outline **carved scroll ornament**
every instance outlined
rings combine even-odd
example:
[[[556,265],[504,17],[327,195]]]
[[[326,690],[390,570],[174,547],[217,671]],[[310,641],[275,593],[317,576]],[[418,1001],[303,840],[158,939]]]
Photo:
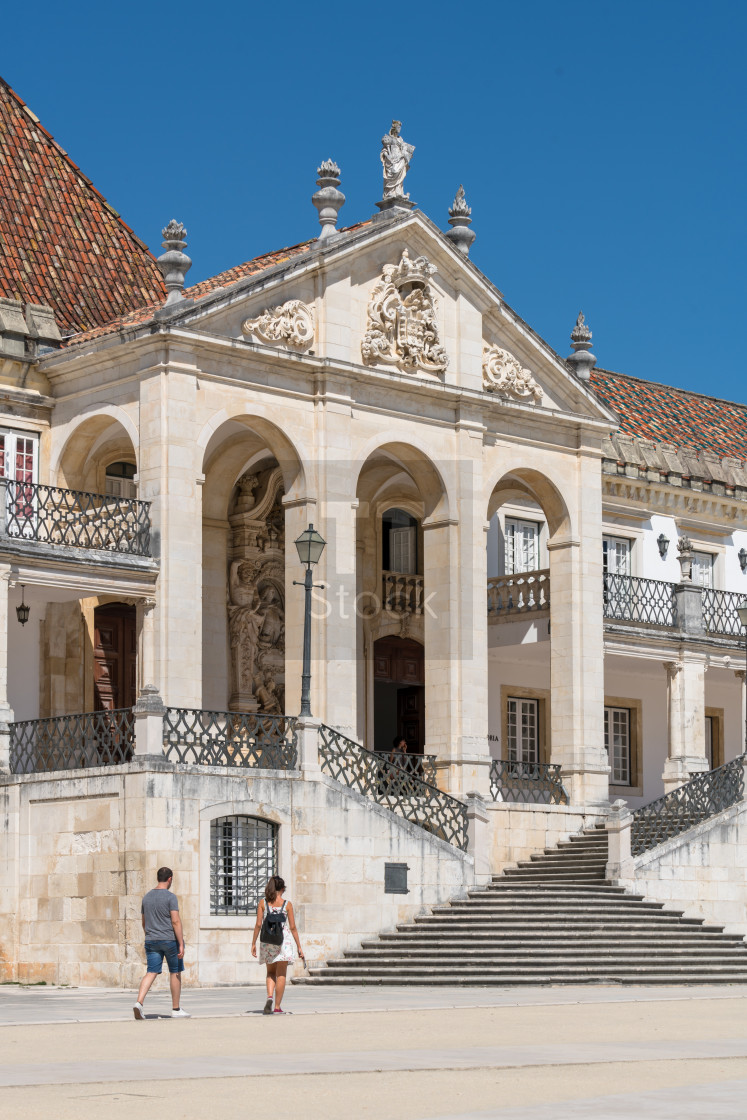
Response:
[[[514,355],[494,344],[483,351],[483,389],[488,392],[499,392],[518,400],[541,404],[543,397],[543,391],[528,369],[522,367]]]
[[[314,322],[312,309],[299,300],[290,300],[283,304],[270,308],[254,319],[247,319],[242,326],[242,332],[247,335],[251,334],[268,344],[284,343],[288,346],[297,349],[307,349],[314,341]]]
[[[363,360],[369,364],[379,361],[396,363],[409,372],[420,370],[441,375],[448,366],[448,356],[439,342],[437,319],[437,301],[430,288],[429,280],[436,270],[424,256],[411,260],[405,248],[399,265],[384,265],[381,279],[373,289],[367,308],[367,327],[361,347]]]

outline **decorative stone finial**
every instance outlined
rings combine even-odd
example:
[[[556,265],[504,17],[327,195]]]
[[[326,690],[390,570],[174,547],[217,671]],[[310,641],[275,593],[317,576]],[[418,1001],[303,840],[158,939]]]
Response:
[[[344,194],[338,189],[340,182],[340,168],[332,159],[323,161],[317,171],[317,183],[320,188],[312,197],[312,202],[318,211],[320,224],[322,228],[317,240],[323,241],[334,235],[339,212],[346,200]]]
[[[677,542],[678,559],[681,569],[681,583],[692,583],[693,553],[693,547],[691,539],[686,536],[680,536]]]
[[[168,295],[163,307],[170,307],[184,299],[183,290],[187,271],[191,268],[192,260],[182,251],[186,244],[187,231],[182,224],[172,218],[167,227],[162,230],[163,246],[167,251],[158,258],[156,262],[163,276]]]
[[[405,142],[400,135],[401,122],[394,119],[389,133],[382,138],[382,147],[380,157],[383,168],[384,190],[382,201],[375,203],[382,213],[391,210],[412,210],[416,205],[410,199],[409,193],[404,194],[403,185],[415,147]]]
[[[585,321],[584,314],[580,312],[570,337],[572,342],[574,352],[566,360],[579,378],[584,381],[589,381],[591,371],[596,363],[596,358],[591,352],[591,345],[592,333]]]
[[[476,237],[476,233],[468,228],[471,224],[471,208],[467,205],[463,186],[460,184],[452,205],[449,211],[449,225],[454,227],[444,234],[462,254],[468,256],[472,244]]]

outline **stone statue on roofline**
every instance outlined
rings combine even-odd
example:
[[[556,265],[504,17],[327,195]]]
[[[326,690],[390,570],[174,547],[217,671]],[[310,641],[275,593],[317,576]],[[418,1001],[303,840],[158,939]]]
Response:
[[[400,134],[401,128],[401,122],[394,119],[389,133],[382,138],[382,148],[380,156],[383,167],[384,187],[383,201],[394,200],[409,201],[409,194],[404,194],[403,185],[415,147],[403,141]]]

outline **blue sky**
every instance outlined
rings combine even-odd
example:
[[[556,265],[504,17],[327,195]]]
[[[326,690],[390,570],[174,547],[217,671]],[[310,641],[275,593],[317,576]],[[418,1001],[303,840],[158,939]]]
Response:
[[[190,283],[270,249],[314,237],[319,229],[310,198],[319,161],[332,156],[343,168],[344,225],[369,217],[381,195],[380,139],[395,116],[416,150],[406,185],[413,199],[443,229],[455,189],[464,183],[477,237],[471,256],[521,315],[563,355],[579,308],[588,316],[599,366],[744,402],[745,206],[745,65],[747,4],[723,0],[706,5],[671,0],[570,2],[384,4],[214,4],[61,4],[40,0],[30,21],[19,4],[4,12],[2,74],[137,233],[160,253],[160,230],[173,215],[189,227]]]

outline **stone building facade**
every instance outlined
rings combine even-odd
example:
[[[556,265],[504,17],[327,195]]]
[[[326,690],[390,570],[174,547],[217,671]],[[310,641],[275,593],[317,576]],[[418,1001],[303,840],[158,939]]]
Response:
[[[0,531],[0,794],[7,826],[0,866],[0,957],[5,977],[130,985],[140,971],[139,898],[161,863],[172,865],[183,904],[190,983],[243,982],[256,976],[246,949],[257,885],[275,866],[287,877],[312,957],[320,958],[467,889],[510,862],[607,815],[611,796],[638,805],[741,753],[745,690],[733,609],[746,589],[742,520],[747,482],[738,450],[742,425],[727,452],[696,451],[625,428],[614,394],[637,394],[633,380],[594,369],[590,333],[580,317],[565,361],[527,325],[470,260],[470,211],[460,190],[445,234],[405,196],[401,183],[412,153],[394,127],[384,145],[385,192],[375,217],[338,231],[340,172],[330,161],[318,169],[320,236],[186,288],[186,231],[175,221],[164,229],[164,254],[155,262],[5,86],[2,103],[20,154],[51,160],[68,178],[70,238],[76,204],[89,215],[88,257],[53,282],[49,261],[36,260],[33,291],[23,269],[0,301],[4,518]],[[311,718],[300,718],[305,597],[294,542],[313,523],[326,543],[316,568],[311,641]],[[407,766],[389,753],[394,736],[408,740]],[[402,866],[408,868],[409,895],[389,889]],[[98,275],[102,247],[118,281]],[[341,883],[350,907],[343,920],[334,900]]]

